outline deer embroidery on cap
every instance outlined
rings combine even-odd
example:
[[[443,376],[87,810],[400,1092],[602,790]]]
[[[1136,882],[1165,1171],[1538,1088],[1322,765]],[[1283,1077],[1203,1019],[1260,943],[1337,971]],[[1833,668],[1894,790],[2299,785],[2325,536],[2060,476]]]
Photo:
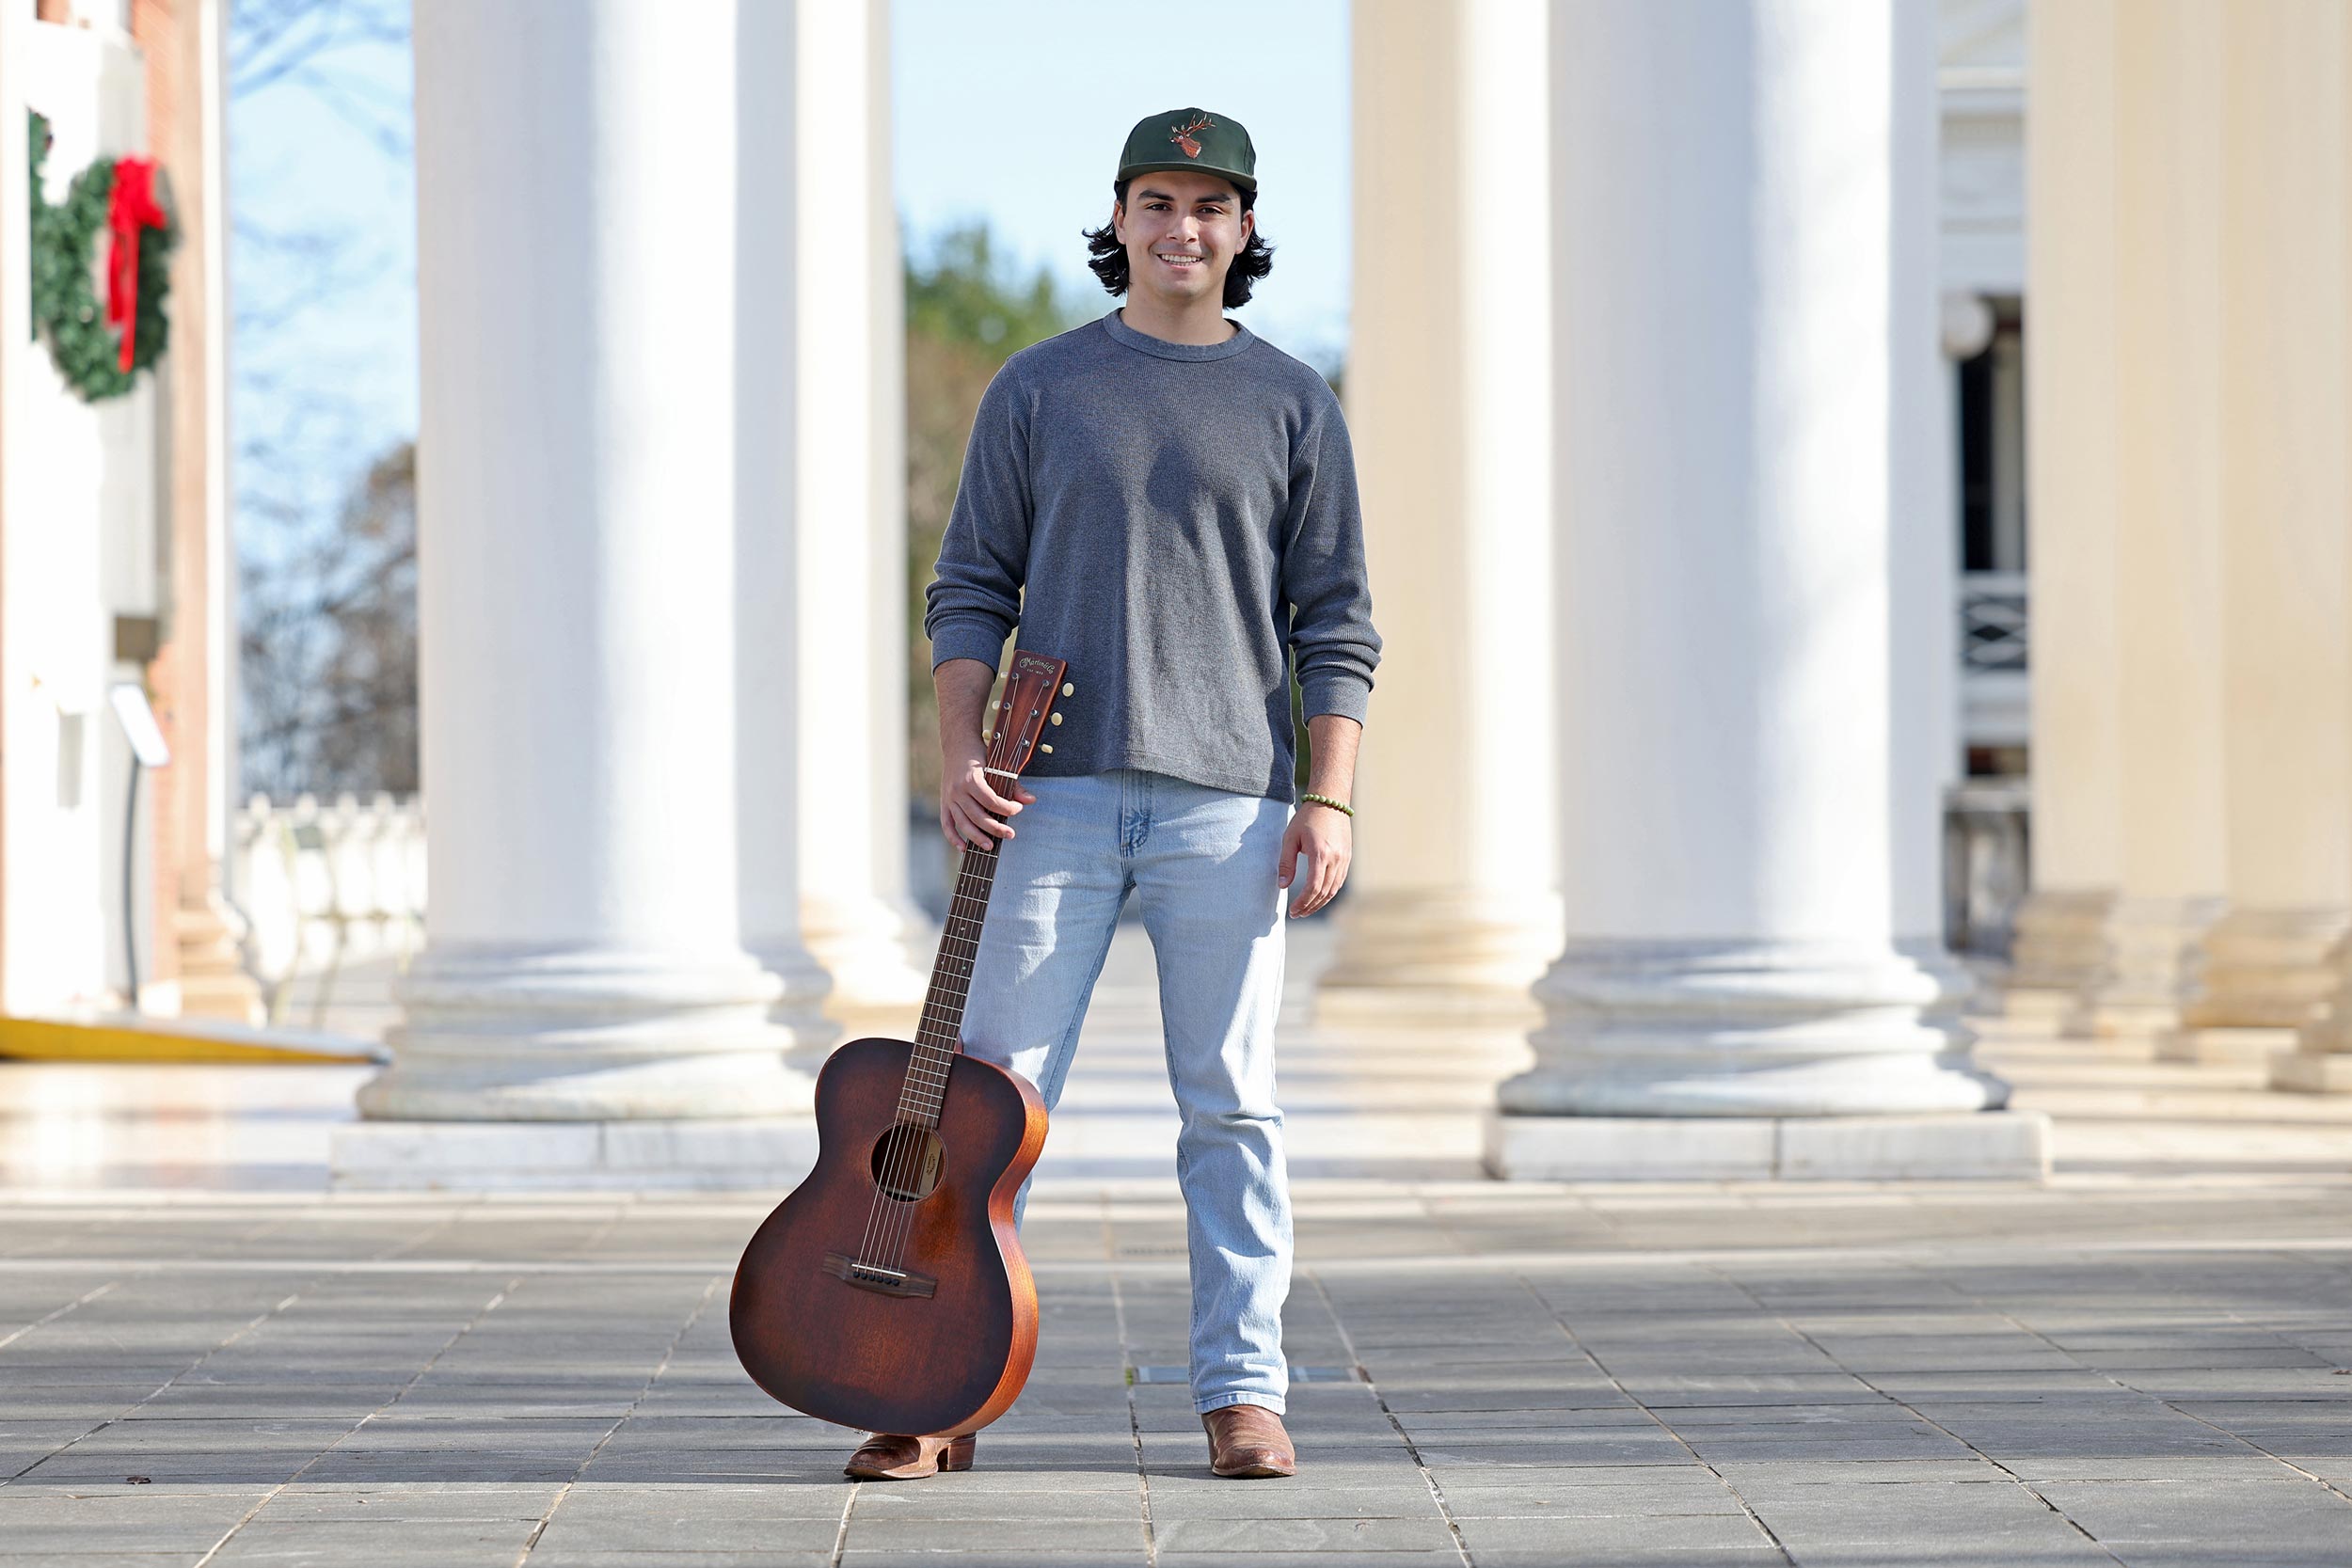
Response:
[[[1215,123],[1202,112],[1189,124],[1172,127],[1171,140],[1183,150],[1188,157],[1198,158],[1201,150],[1200,145],[1190,133],[1212,127]]]

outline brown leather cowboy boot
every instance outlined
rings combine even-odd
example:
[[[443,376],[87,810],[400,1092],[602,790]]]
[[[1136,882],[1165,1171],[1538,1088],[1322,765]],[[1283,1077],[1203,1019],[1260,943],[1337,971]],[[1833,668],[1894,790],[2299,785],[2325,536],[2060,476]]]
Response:
[[[972,1466],[977,1434],[967,1433],[954,1438],[875,1433],[857,1449],[845,1466],[845,1474],[855,1479],[915,1480],[943,1471],[964,1471]]]
[[[1241,1402],[1212,1410],[1201,1417],[1210,1441],[1212,1473],[1223,1478],[1248,1479],[1294,1476],[1296,1471],[1295,1451],[1279,1416],[1264,1406]]]

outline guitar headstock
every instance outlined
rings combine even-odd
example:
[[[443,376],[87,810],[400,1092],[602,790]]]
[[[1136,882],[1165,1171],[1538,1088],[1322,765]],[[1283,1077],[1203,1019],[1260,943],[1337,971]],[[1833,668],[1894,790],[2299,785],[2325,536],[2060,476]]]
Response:
[[[1074,690],[1063,682],[1067,666],[1063,660],[1016,650],[988,731],[989,744],[986,765],[989,768],[1018,776],[1039,751],[1050,753],[1053,747],[1041,738],[1049,725],[1062,722],[1053,705]]]

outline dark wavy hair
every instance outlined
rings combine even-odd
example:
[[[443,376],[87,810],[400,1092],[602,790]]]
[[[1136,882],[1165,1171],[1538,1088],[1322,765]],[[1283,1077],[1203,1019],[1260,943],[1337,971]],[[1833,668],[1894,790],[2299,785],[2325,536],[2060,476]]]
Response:
[[[1253,229],[1246,244],[1233,257],[1224,280],[1223,306],[1229,309],[1244,305],[1250,299],[1255,282],[1271,272],[1274,248]],[[1115,224],[1106,222],[1100,230],[1082,230],[1090,253],[1089,266],[1111,295],[1125,294],[1131,283],[1129,252],[1118,237]],[[1134,176],[1114,182],[1115,200],[1123,205]],[[1237,190],[1242,213],[1253,211],[1255,191]]]

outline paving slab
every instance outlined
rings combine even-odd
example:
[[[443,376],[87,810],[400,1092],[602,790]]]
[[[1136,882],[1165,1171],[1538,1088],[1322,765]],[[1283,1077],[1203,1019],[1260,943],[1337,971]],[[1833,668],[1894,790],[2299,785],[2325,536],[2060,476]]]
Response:
[[[540,1568],[836,1568],[835,1553],[829,1547],[776,1547],[741,1551],[698,1551],[665,1548],[651,1550],[622,1550],[544,1546],[532,1549],[527,1560]]]
[[[1983,1046],[2026,1109],[2051,1113],[2055,1176],[2043,1186],[1928,1182],[1495,1183],[1479,1175],[1479,1127],[1495,1081],[1524,1059],[1516,1032],[1309,1023],[1312,961],[1297,968],[1283,1029],[1299,1259],[1285,1316],[1299,1477],[1249,1483],[1214,1479],[1183,1372],[1191,1310],[1147,951],[1121,935],[1041,1171],[1025,1233],[1041,1291],[1040,1360],[1021,1403],[982,1439],[975,1470],[910,1483],[849,1483],[839,1470],[858,1433],[788,1413],[744,1379],[727,1342],[725,1290],[744,1239],[782,1194],[331,1194],[323,1153],[358,1077],[339,1068],[214,1079],[0,1072],[0,1117],[48,1103],[99,1107],[50,1146],[119,1149],[76,1177],[0,1164],[0,1564],[257,1562],[665,1568],[672,1564],[1119,1564],[1774,1565],[2322,1564],[2352,1559],[2352,1105],[2297,1097],[2287,1139],[2277,1098],[2199,1064],[2153,1064],[2002,1022]],[[136,1138],[206,1118],[225,1164],[161,1178]],[[316,1180],[233,1164],[261,1124],[276,1140],[317,1136]]]
[[[239,1528],[210,1560],[215,1564],[346,1565],[358,1563],[440,1563],[453,1568],[511,1563],[522,1554],[536,1528],[536,1519],[494,1519],[354,1521],[346,1519],[274,1519],[259,1517]]]

